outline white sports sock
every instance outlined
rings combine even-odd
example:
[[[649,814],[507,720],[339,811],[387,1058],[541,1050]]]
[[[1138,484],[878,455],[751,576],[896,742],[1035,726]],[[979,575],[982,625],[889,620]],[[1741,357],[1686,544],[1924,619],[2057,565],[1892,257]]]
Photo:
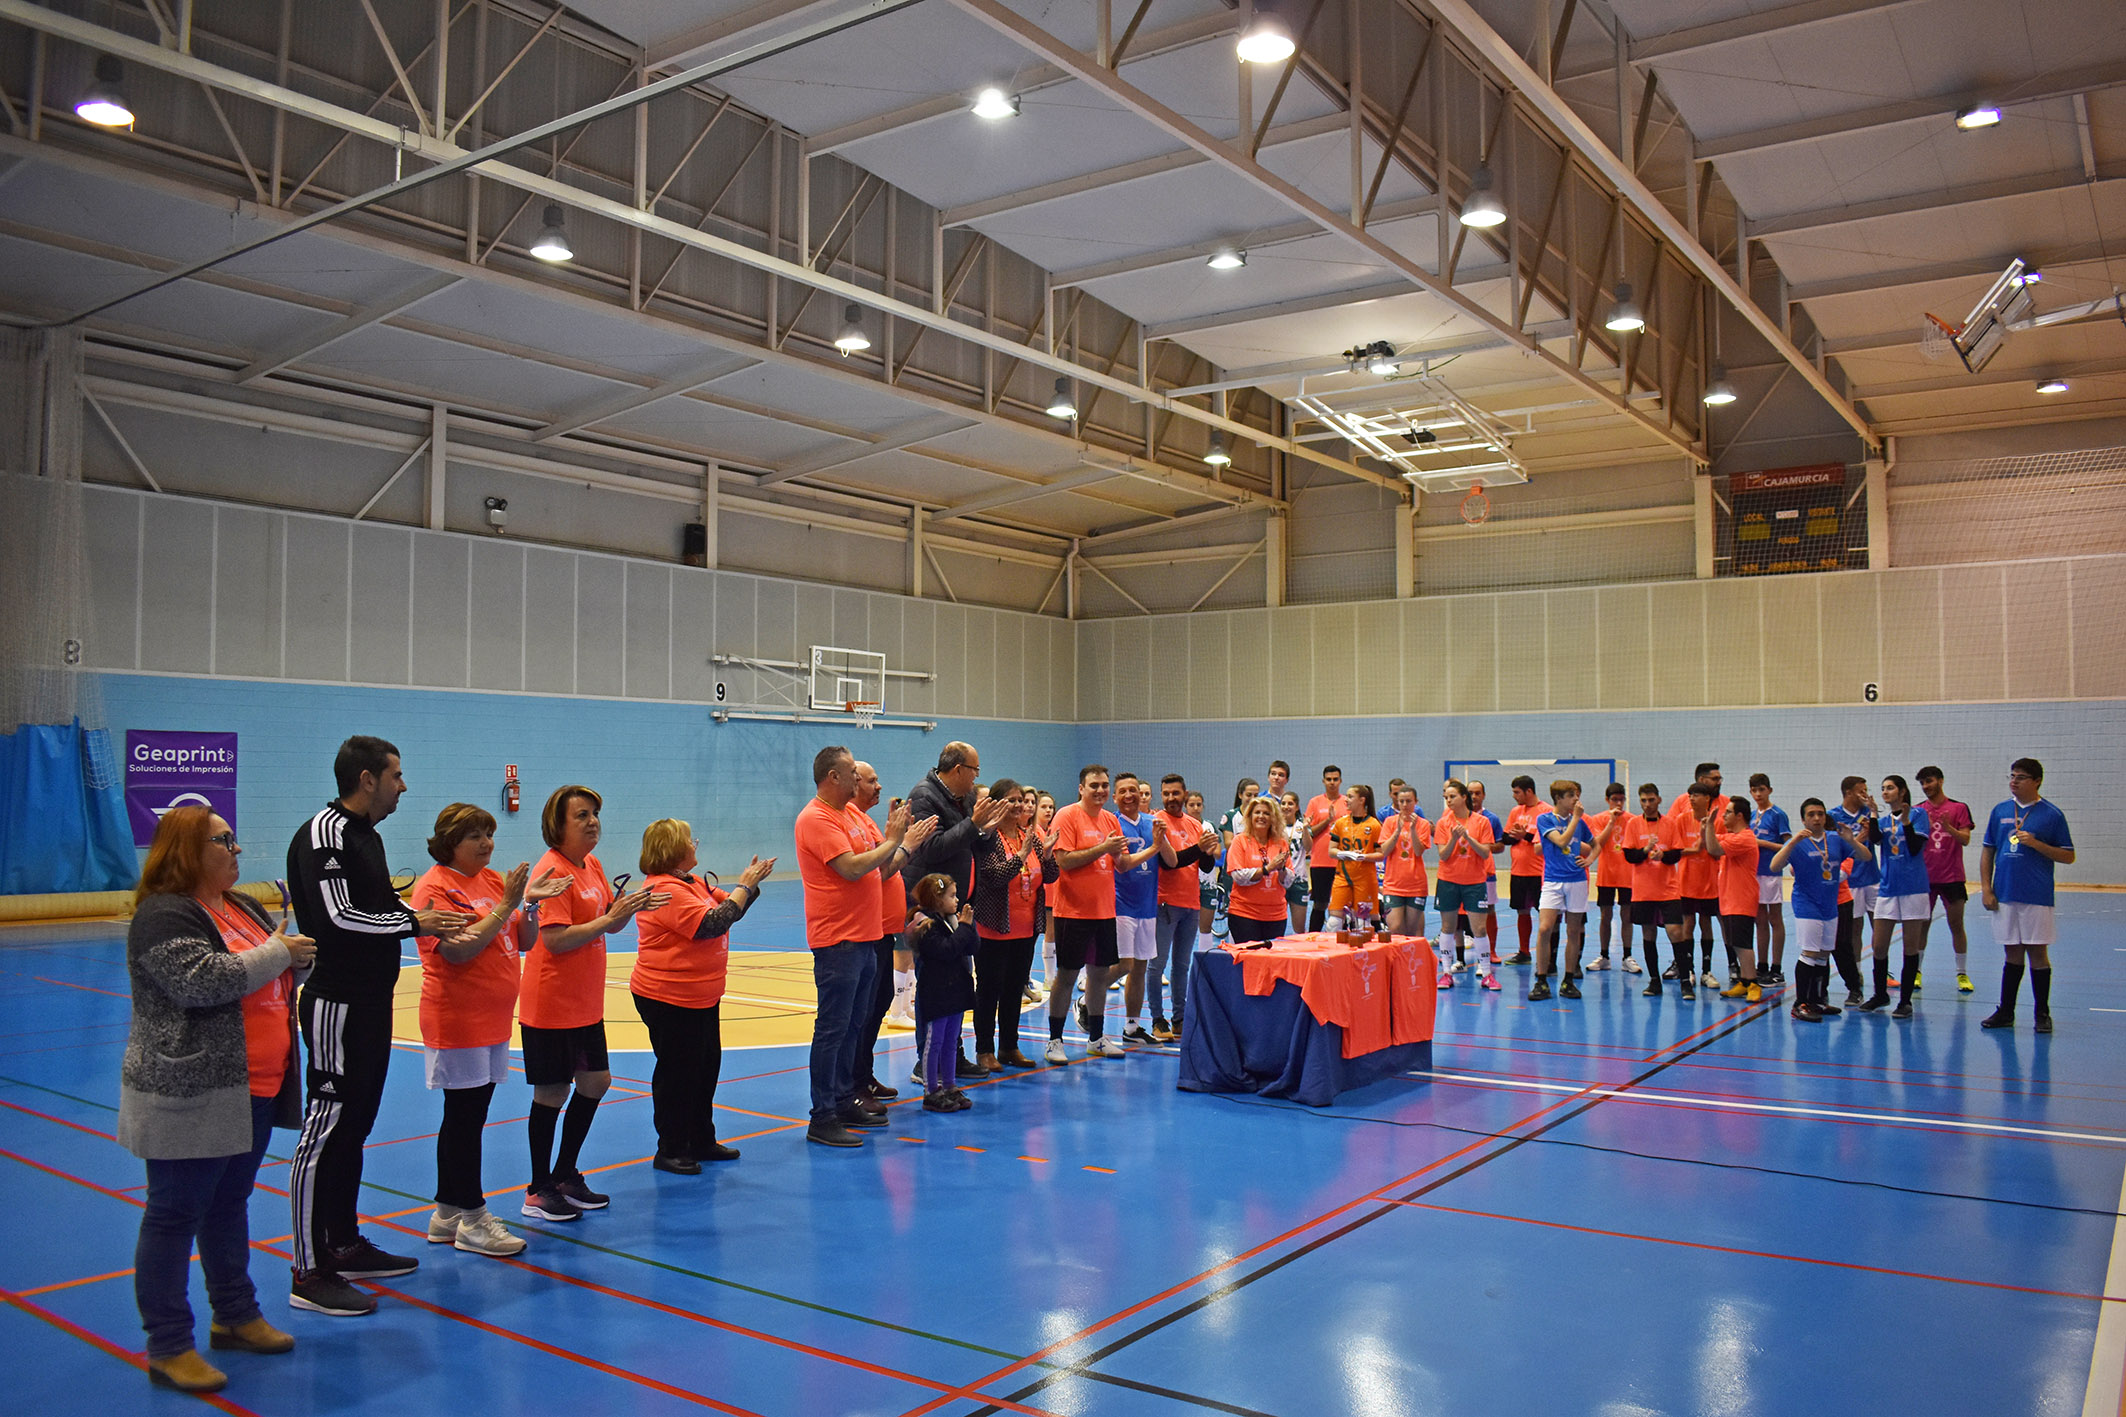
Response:
[[[915,976],[912,969],[907,971],[895,970],[894,975],[896,996],[913,991],[915,984]]]
[[[1955,952],[1956,968],[1957,973],[1968,973],[1966,952],[1959,951]]]

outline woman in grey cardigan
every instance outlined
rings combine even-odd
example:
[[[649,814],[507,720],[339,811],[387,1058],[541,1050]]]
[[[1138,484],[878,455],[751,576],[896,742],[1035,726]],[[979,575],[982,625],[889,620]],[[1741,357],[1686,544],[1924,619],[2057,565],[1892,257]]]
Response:
[[[248,1272],[248,1198],[272,1127],[300,1125],[300,1083],[292,1024],[292,970],[307,968],[315,956],[310,940],[276,931],[256,904],[234,892],[240,848],[225,820],[203,807],[172,809],[161,819],[138,884],[127,946],[133,1010],[123,1063],[118,1141],[146,1161],[147,1188],[135,1260],[136,1298],[146,1333],[149,1376],[155,1383],[197,1393],[219,1390],[227,1377],[198,1354],[187,1293],[190,1252],[196,1242],[213,1312],[212,1347],[259,1353],[287,1352],[294,1342],[262,1317]]]

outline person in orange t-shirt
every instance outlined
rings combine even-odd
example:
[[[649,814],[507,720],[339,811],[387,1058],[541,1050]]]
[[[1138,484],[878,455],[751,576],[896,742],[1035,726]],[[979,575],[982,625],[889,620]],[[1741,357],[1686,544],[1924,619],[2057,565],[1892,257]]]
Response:
[[[1156,1042],[1171,1041],[1183,1016],[1188,977],[1199,931],[1201,897],[1200,868],[1216,865],[1222,855],[1222,838],[1185,810],[1189,793],[1183,775],[1168,772],[1160,779],[1161,813],[1165,842],[1161,850],[1155,935],[1156,953],[1149,971],[1149,999],[1153,1016],[1151,1032]],[[1171,962],[1173,1014],[1170,1022],[1164,1008],[1166,975]]]
[[[1747,799],[1731,799],[1719,819],[1709,814],[1701,830],[1701,844],[1706,855],[1720,866],[1719,909],[1725,945],[1740,974],[1722,993],[1720,997],[1760,1002],[1762,995],[1756,968],[1753,934],[1758,911],[1758,858],[1760,847],[1752,826],[1751,806]]]
[[[1344,811],[1341,769],[1333,764],[1322,769],[1323,791],[1306,803],[1301,823],[1309,838],[1309,879],[1311,903],[1308,929],[1315,931],[1323,930],[1337,874],[1334,845],[1329,833],[1336,820]]]
[[[1621,783],[1611,782],[1605,792],[1607,811],[1585,817],[1589,827],[1600,839],[1608,831],[1608,843],[1597,858],[1595,878],[1599,918],[1599,957],[1588,965],[1589,971],[1608,970],[1613,917],[1621,917],[1621,942],[1622,969],[1635,974],[1642,968],[1633,956],[1630,911],[1633,869],[1622,853],[1623,824],[1627,819],[1626,790]]]
[[[1718,914],[1719,870],[1700,849],[1703,824],[1709,819],[1717,824],[1727,809],[1729,799],[1722,791],[1722,772],[1717,762],[1698,763],[1692,785],[1670,803],[1667,815],[1676,818],[1686,855],[1679,871],[1679,906],[1687,925],[1701,940],[1703,985],[1716,987],[1710,969],[1715,941],[1715,919]],[[1730,960],[1730,977],[1734,975],[1734,962]]]
[[[1438,988],[1452,989],[1452,964],[1461,946],[1462,919],[1488,919],[1493,913],[1487,886],[1495,837],[1488,816],[1474,809],[1467,786],[1459,780],[1449,779],[1443,785],[1443,812],[1431,835],[1439,851],[1436,904],[1441,917],[1441,935],[1438,943],[1442,956]],[[1501,990],[1486,950],[1475,949],[1480,987],[1493,992]]]
[[[588,786],[566,785],[552,793],[541,813],[541,833],[550,848],[534,868],[537,876],[569,876],[570,887],[542,904],[538,940],[525,956],[519,1005],[525,1079],[534,1089],[528,1127],[533,1176],[521,1212],[530,1218],[572,1222],[582,1210],[605,1208],[611,1198],[590,1189],[578,1167],[580,1151],[610,1080],[604,1024],[606,934],[625,926],[639,910],[661,907],[667,898],[644,889],[620,896],[593,852],[600,839],[602,798]],[[550,1160],[558,1122],[561,1148]]]
[[[522,862],[505,877],[491,868],[496,824],[493,815],[470,803],[452,803],[440,811],[426,849],[437,863],[415,882],[410,898],[415,911],[459,911],[478,918],[450,936],[423,935],[416,938],[422,969],[419,1014],[428,1089],[443,1091],[443,1119],[436,1138],[436,1211],[428,1224],[428,1241],[472,1253],[501,1257],[517,1254],[527,1245],[489,1213],[482,1181],[483,1139],[493,1092],[509,1075],[511,1038],[520,987],[520,954],[537,940],[539,905],[569,889],[572,877],[549,870],[534,883]]]
[[[1677,819],[1662,813],[1658,785],[1647,783],[1639,787],[1640,812],[1623,820],[1623,854],[1633,868],[1631,922],[1641,930],[1648,984],[1642,996],[1660,997],[1662,976],[1656,932],[1665,927],[1680,964],[1676,974],[1685,999],[1695,999],[1695,978],[1688,953],[1689,926],[1678,905],[1677,865],[1684,858]]]
[[[1539,798],[1533,777],[1524,774],[1515,777],[1510,785],[1514,803],[1505,820],[1503,838],[1510,844],[1508,903],[1517,916],[1518,950],[1504,962],[1512,965],[1529,964],[1532,929],[1539,906],[1543,882],[1543,850],[1537,823],[1547,809]]]
[[[1055,903],[1057,971],[1052,980],[1048,1001],[1050,1038],[1044,1057],[1052,1066],[1067,1063],[1062,1037],[1077,973],[1083,968],[1087,1001],[1104,1000],[1109,971],[1118,961],[1114,874],[1129,845],[1118,820],[1106,809],[1111,779],[1106,767],[1094,763],[1080,770],[1078,801],[1058,811],[1053,822],[1054,854],[1059,870]],[[1102,1017],[1088,1009],[1083,1019],[1089,1040],[1087,1057],[1119,1058],[1125,1052],[1116,1041],[1104,1037]]]
[[[1430,889],[1424,857],[1432,842],[1432,825],[1418,813],[1416,791],[1406,783],[1394,788],[1394,815],[1382,823],[1382,890],[1386,926],[1393,935],[1424,936],[1424,908]]]
[[[1345,794],[1343,811],[1329,831],[1337,870],[1325,927],[1333,930],[1374,928],[1379,922],[1379,867],[1383,826],[1377,817],[1373,792],[1369,785],[1355,783]]]
[[[1245,827],[1234,834],[1225,861],[1230,882],[1226,919],[1235,945],[1272,941],[1284,934],[1287,921],[1285,888],[1299,871],[1295,845],[1284,820],[1282,804],[1275,798],[1260,794],[1247,800],[1242,810]]]
[[[816,1001],[809,1065],[810,1106],[807,1141],[842,1148],[861,1147],[864,1141],[850,1128],[884,1126],[885,1106],[859,1089],[858,1057],[877,967],[877,944],[882,931],[881,885],[936,828],[936,817],[912,825],[905,803],[890,810],[882,838],[874,845],[851,809],[860,789],[854,758],[843,745],[821,748],[813,762],[815,793],[796,814],[794,837],[803,890],[806,933],[813,966]]]
[[[759,898],[761,884],[772,871],[776,859],[753,857],[728,894],[693,875],[699,853],[688,822],[667,818],[646,827],[639,862],[646,888],[667,897],[666,904],[637,915],[638,954],[629,985],[635,1008],[646,1029],[656,1061],[651,1080],[653,1119],[658,1138],[653,1168],[678,1175],[699,1175],[702,1161],[735,1161],[740,1152],[717,1141],[713,1109],[721,1062],[720,1007],[727,972],[729,932]]]

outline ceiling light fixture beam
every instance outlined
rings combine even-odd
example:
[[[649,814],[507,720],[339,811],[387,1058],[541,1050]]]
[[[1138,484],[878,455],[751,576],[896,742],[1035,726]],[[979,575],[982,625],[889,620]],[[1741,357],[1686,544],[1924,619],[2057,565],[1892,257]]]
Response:
[[[276,348],[245,366],[235,377],[238,384],[249,385],[292,364],[300,362],[358,331],[380,322],[458,283],[458,276],[433,275],[422,279],[394,294],[357,309],[314,332]]]
[[[1277,246],[1319,238],[1323,233],[1319,223],[1311,220],[1270,227],[1053,272],[1053,287],[1063,289],[1170,265],[1203,261],[1220,249],[1244,247],[1255,255]],[[1440,205],[1437,197],[1429,194],[1380,205],[1366,221],[1370,231],[1392,222],[1433,215]]]

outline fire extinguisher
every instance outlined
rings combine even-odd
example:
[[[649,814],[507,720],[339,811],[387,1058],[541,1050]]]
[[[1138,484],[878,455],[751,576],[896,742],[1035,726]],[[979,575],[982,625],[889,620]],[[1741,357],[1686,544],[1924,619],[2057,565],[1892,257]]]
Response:
[[[520,808],[520,788],[518,766],[514,764],[505,765],[505,794],[506,810],[510,813],[516,813]]]

